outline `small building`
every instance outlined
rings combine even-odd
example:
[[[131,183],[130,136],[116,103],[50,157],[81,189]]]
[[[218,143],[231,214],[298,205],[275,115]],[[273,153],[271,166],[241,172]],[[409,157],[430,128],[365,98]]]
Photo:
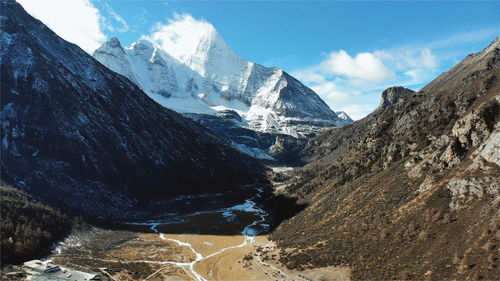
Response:
[[[62,271],[60,267],[58,266],[54,266],[48,265],[46,269],[45,268],[44,273],[53,273],[60,272]]]
[[[32,260],[24,263],[23,269],[26,274],[31,275],[30,280],[36,281],[59,280],[83,281],[90,280],[100,280],[100,276],[90,273],[83,272],[61,267],[50,263],[50,259],[49,261]]]

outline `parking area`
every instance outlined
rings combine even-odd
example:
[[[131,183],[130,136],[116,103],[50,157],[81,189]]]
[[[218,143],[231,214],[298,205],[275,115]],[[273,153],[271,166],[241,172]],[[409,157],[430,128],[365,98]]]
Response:
[[[29,280],[43,281],[46,280],[65,280],[78,281],[97,280],[101,280],[100,276],[95,274],[78,271],[52,264],[49,260],[45,261],[37,260],[34,260],[23,263],[23,268],[24,272],[29,276]]]

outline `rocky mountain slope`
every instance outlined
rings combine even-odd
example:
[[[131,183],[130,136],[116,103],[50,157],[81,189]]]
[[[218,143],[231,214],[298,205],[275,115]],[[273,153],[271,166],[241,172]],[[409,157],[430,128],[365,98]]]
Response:
[[[242,153],[195,122],[159,105],[128,79],[109,70],[78,47],[61,39],[41,22],[31,17],[16,2],[2,0],[1,5],[1,100],[2,138],[1,153],[2,179],[42,199],[93,217],[120,219],[142,214],[157,199],[184,194],[218,192],[230,189],[232,185],[252,183],[259,178],[264,169],[256,160]]]
[[[412,279],[497,280],[500,275],[500,80],[500,37],[483,51],[470,55],[450,70],[441,75],[417,93],[397,86],[384,91],[380,107],[366,118],[343,127],[332,129],[310,141],[302,156],[309,163],[288,182],[287,192],[310,204],[306,209],[281,225],[272,235],[282,249],[281,261],[291,268],[303,268],[342,264],[352,266],[354,278],[363,280]]]
[[[125,76],[135,83],[157,102],[166,107],[189,116],[195,120],[202,122],[214,132],[220,131],[219,127],[231,124],[226,130],[231,130],[229,134],[219,135],[228,141],[244,147],[243,151],[260,158],[270,159],[274,156],[281,156],[270,148],[277,136],[280,140],[289,139],[286,135],[303,140],[294,142],[301,144],[306,137],[311,137],[331,126],[341,126],[349,122],[336,115],[316,93],[279,68],[269,68],[247,61],[240,57],[229,47],[211,24],[203,21],[187,18],[190,25],[196,27],[189,31],[183,30],[175,30],[175,42],[182,42],[182,48],[176,45],[164,48],[145,40],[141,40],[128,47],[123,47],[117,38],[113,38],[95,51],[94,57],[110,69]],[[237,133],[243,130],[253,130],[260,136],[255,138],[245,133],[245,143]],[[264,134],[272,134],[272,142],[260,142],[258,138],[267,138]],[[226,111],[231,111],[231,118],[225,118]]]

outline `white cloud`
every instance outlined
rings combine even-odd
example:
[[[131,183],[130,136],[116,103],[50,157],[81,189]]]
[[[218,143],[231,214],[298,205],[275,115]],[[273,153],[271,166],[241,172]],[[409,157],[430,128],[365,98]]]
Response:
[[[350,100],[350,96],[348,93],[342,92],[338,90],[333,82],[326,82],[313,86],[311,86],[311,89],[321,96],[332,102],[347,102]]]
[[[318,68],[319,72],[326,75],[342,75],[348,78],[371,82],[380,82],[394,77],[395,76],[394,72],[387,68],[379,58],[372,54],[367,52],[358,54],[353,58],[346,52],[343,49],[337,52],[333,52],[328,55],[327,59],[322,62],[321,63]]]
[[[319,94],[332,109],[344,111],[354,119],[360,119],[374,110],[378,105],[380,98],[380,93],[389,86],[401,85],[416,90],[436,77],[439,72],[445,71],[443,65],[453,65],[460,61],[468,51],[463,49],[457,52],[462,46],[490,38],[498,33],[498,27],[470,32],[465,32],[434,41],[396,47],[391,49],[379,50],[371,52],[362,52],[351,56],[346,51],[340,50],[327,54],[322,61],[314,66],[292,72],[292,74]]]
[[[438,64],[435,56],[429,48],[424,48],[419,50],[411,49],[404,48],[404,49],[374,51],[374,55],[385,62],[394,64],[398,70],[404,70],[410,68],[435,68]]]
[[[211,24],[204,20],[198,20],[187,14],[174,14],[173,19],[169,19],[167,25],[159,22],[152,28],[150,36],[141,36],[144,38],[157,44],[166,51],[167,49],[170,55],[182,60],[183,56],[188,56],[195,53],[202,36],[210,32],[199,32],[202,30],[209,30],[207,31],[215,30]]]
[[[420,54],[417,58],[417,60],[413,60],[409,61],[410,68],[411,67],[434,68],[438,66],[438,64],[435,56],[429,48],[424,48],[420,53]]]
[[[300,80],[304,83],[320,83],[325,82],[325,76],[321,74],[317,73],[315,73],[314,69],[307,69],[305,70],[299,71],[291,74],[295,77]]]
[[[21,0],[16,0],[23,6],[26,11],[44,23],[62,38],[68,41],[76,44],[86,51],[90,53],[99,47],[107,38],[102,32],[100,24],[101,15],[98,9],[93,6],[88,0]]]
[[[428,48],[425,47],[420,49],[402,48],[387,50],[379,50],[374,52],[374,55],[382,60],[387,65],[397,73],[399,78],[395,81],[404,86],[421,84],[429,81],[436,73],[439,66],[439,62],[433,52]]]
[[[385,50],[379,50],[372,52],[363,52],[352,56],[343,50],[336,51],[329,54],[319,63],[315,66],[291,73],[321,96],[334,110],[343,110],[355,120],[363,117],[375,109],[380,98],[379,93],[389,86],[400,85],[410,87],[429,81],[434,76],[439,65],[437,58],[429,48],[421,47],[420,49],[404,48]]]

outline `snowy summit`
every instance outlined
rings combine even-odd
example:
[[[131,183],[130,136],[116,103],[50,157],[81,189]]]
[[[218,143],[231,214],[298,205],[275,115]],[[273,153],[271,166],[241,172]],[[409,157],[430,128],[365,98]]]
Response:
[[[347,123],[344,119],[339,118],[316,93],[279,68],[269,68],[246,60],[237,55],[225,42],[211,23],[194,19],[190,16],[179,16],[176,21],[164,26],[150,37],[138,41],[127,47],[122,47],[117,38],[111,39],[94,52],[94,57],[110,69],[125,76],[134,82],[156,101],[162,105],[182,113],[215,114],[222,111],[232,110],[238,113],[244,121],[243,126],[256,131],[285,134],[299,137],[313,133],[323,128],[343,125]]]

